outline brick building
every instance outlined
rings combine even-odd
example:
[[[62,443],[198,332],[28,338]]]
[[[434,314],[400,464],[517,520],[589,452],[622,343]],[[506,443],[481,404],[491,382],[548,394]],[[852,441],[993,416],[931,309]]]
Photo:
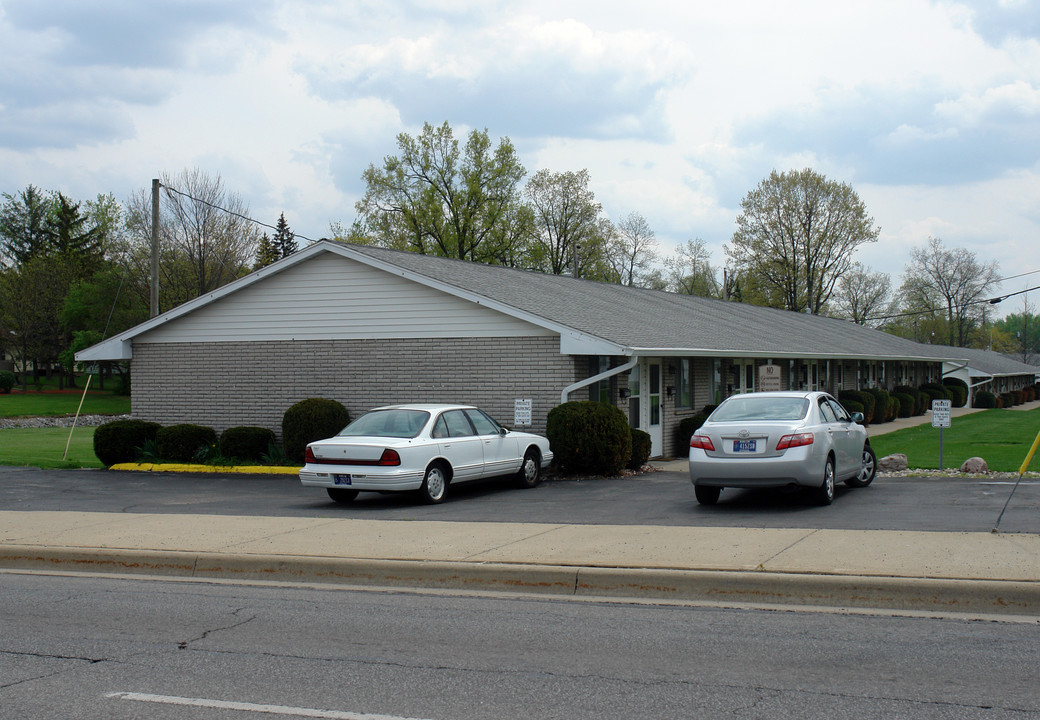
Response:
[[[771,388],[826,389],[885,387],[942,380],[944,357],[920,344],[837,319],[323,240],[291,256],[79,353],[77,360],[129,360],[133,373],[133,416],[166,424],[192,422],[222,430],[235,425],[261,425],[280,432],[281,416],[292,403],[307,397],[328,397],[342,402],[354,416],[378,405],[420,401],[466,402],[481,406],[506,425],[513,425],[516,400],[532,401],[532,431],[543,432],[548,411],[564,400],[592,399],[615,404],[628,414],[631,424],[652,434],[654,456],[671,454],[679,420],[730,394]]]

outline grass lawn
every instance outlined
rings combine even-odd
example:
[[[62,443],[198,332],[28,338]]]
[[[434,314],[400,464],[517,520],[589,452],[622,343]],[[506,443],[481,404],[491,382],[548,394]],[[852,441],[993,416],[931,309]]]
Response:
[[[992,472],[1017,472],[1040,430],[1040,409],[1025,411],[1006,409],[992,409],[952,419],[952,427],[943,430],[943,465],[947,468],[958,468],[968,458],[977,456],[983,458]],[[871,444],[879,458],[896,453],[904,453],[907,457],[910,468],[939,469],[939,429],[927,424],[877,436],[871,439]],[[1039,470],[1040,459],[1035,456],[1028,470]]]
[[[70,428],[0,429],[0,465],[30,466],[45,468],[100,468],[104,466],[94,454],[93,445],[94,427],[77,427],[73,432],[67,459],[63,461],[62,457],[69,437]]]
[[[75,415],[82,397],[81,389],[69,393],[37,392],[0,394],[0,417],[49,416]],[[92,392],[84,399],[81,414],[91,414],[114,415],[130,413],[131,401],[129,396],[113,394],[109,392]]]

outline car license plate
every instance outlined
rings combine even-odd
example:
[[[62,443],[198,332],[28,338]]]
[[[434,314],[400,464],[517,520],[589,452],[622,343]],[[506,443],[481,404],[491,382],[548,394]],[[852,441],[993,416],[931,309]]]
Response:
[[[733,452],[756,452],[757,441],[753,439],[747,440],[735,440],[733,446]]]
[[[347,474],[337,474],[333,476],[335,486],[336,485],[352,485],[352,480],[351,475]]]

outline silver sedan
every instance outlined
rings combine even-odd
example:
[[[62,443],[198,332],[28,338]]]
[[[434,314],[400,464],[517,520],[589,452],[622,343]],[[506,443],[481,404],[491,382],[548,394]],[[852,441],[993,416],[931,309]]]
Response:
[[[716,504],[723,488],[758,488],[793,486],[809,488],[819,504],[830,504],[834,498],[836,482],[841,481],[852,487],[865,487],[871,483],[876,473],[876,457],[869,443],[860,413],[851,414],[827,392],[791,392],[742,393],[728,398],[717,407],[690,439],[689,469],[697,500],[702,504]]]

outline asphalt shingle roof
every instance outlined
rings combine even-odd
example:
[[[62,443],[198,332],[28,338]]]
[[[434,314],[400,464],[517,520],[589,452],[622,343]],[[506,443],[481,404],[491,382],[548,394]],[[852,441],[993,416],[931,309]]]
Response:
[[[817,356],[880,359],[939,358],[928,346],[843,320],[744,304],[612,284],[366,246],[349,245],[352,250],[406,271],[486,297],[492,300],[628,348],[719,353],[746,353],[753,356],[796,357]],[[944,358],[966,358],[959,347]]]

